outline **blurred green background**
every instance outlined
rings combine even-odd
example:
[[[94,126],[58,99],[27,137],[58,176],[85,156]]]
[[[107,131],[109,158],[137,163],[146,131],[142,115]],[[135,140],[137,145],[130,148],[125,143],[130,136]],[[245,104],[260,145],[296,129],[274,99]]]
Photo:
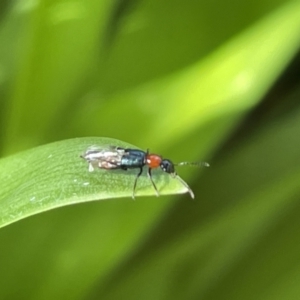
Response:
[[[3,157],[50,142],[83,136],[104,136],[116,138],[163,155],[176,161],[206,160],[212,164],[210,169],[181,168],[178,172],[192,186],[197,200],[191,201],[188,196],[129,198],[95,202],[65,207],[25,219],[0,230],[0,299],[241,299],[300,299],[300,202],[300,140],[298,135],[300,131],[300,1],[267,0],[237,1],[120,0],[116,1],[82,0],[1,0],[0,6],[0,153]]]

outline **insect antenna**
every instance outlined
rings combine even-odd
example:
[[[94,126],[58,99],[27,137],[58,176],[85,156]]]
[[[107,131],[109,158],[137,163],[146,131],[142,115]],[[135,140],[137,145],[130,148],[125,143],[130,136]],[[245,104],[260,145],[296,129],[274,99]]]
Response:
[[[199,167],[208,167],[210,166],[209,163],[205,162],[181,162],[173,165],[178,166],[182,166],[187,165]]]

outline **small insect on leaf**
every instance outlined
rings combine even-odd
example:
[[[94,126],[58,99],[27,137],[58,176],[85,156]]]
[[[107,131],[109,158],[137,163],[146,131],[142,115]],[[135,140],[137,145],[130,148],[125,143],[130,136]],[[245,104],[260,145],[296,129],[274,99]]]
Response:
[[[138,149],[133,149],[125,148],[109,145],[105,147],[99,147],[94,145],[89,147],[81,157],[89,163],[89,171],[92,172],[96,168],[104,169],[108,170],[119,169],[125,170],[130,169],[140,169],[135,179],[133,187],[132,197],[134,200],[137,182],[143,171],[144,166],[148,166],[147,174],[152,184],[157,196],[159,196],[158,190],[153,180],[151,170],[160,167],[162,170],[178,180],[182,185],[186,187],[191,197],[194,198],[194,193],[188,185],[175,171],[175,166],[179,166],[188,165],[209,167],[209,164],[205,162],[181,162],[175,165],[170,159],[163,159],[162,156],[155,154],[150,154],[148,149],[146,152]]]

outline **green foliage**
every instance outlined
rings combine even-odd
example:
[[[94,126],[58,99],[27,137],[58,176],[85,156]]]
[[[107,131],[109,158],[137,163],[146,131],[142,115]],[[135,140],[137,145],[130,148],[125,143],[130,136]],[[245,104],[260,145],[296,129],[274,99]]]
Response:
[[[0,141],[2,157],[0,161],[0,226],[25,218],[0,230],[1,263],[0,299],[273,299],[298,299],[300,294],[298,257],[300,242],[298,238],[299,218],[299,125],[300,116],[298,79],[294,76],[276,89],[270,90],[298,51],[300,44],[300,1],[253,1],[249,3],[230,1],[220,3],[199,1],[142,1],[50,0],[40,1],[26,0],[13,2],[3,1],[0,5]],[[191,202],[187,196],[130,198],[135,172],[104,172],[88,173],[86,162],[78,157],[91,144],[108,143],[106,138],[74,138],[80,136],[108,136],[125,142],[114,142],[124,146],[130,144],[159,153],[175,161],[190,160],[205,160],[211,162],[211,168],[203,170],[181,168],[177,171],[192,187],[197,198]],[[157,171],[154,181],[167,184],[163,193],[173,192],[182,186]],[[140,194],[154,195],[146,174],[139,181]],[[117,197],[125,198],[71,205],[39,214],[49,209],[74,203]]]

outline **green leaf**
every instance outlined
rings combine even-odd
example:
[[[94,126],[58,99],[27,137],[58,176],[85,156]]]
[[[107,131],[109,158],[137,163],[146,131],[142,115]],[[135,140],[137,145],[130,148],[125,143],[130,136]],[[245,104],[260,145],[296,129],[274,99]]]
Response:
[[[82,202],[132,196],[133,184],[138,170],[115,170],[111,171],[98,169],[93,172],[89,172],[87,162],[79,157],[89,146],[94,145],[101,147],[107,145],[138,148],[134,146],[114,139],[96,137],[94,138],[80,138],[62,141],[38,147],[0,160],[0,183],[1,187],[0,204],[0,227],[32,215],[58,207]],[[186,188],[177,180],[159,170],[153,170],[153,178],[161,195],[187,192]],[[145,172],[138,180],[136,196],[155,195],[153,187]]]
[[[300,226],[299,214],[300,148],[299,132],[300,122],[300,108],[280,119],[280,123],[269,121],[240,141],[239,145],[232,145],[214,164],[213,172],[208,173],[199,184],[203,201],[197,201],[193,207],[181,202],[173,208],[140,248],[137,256],[134,252],[122,266],[113,270],[108,280],[100,283],[93,295],[102,299],[118,299],[130,293],[132,299],[140,299],[149,294],[156,299],[271,299],[281,299],[286,292],[292,296],[285,299],[298,299],[300,292],[298,281],[294,281],[294,276],[299,277],[300,267],[298,261],[300,245],[298,234]],[[169,290],[165,288],[171,281],[173,284]]]
[[[104,106],[102,101],[93,101],[92,110],[90,101],[83,102],[74,116],[74,126],[71,130],[83,130],[83,134],[90,132],[101,132],[103,126],[100,122],[95,124],[91,129],[90,120],[98,119],[99,111],[105,117],[110,117],[112,110],[114,114],[114,118],[120,120],[127,114],[135,115],[135,122],[123,124],[128,129],[123,131],[122,135],[129,139],[133,132],[137,132],[137,124],[143,124],[143,133],[140,139],[141,144],[147,145],[151,140],[151,146],[162,145],[171,145],[184,138],[192,132],[206,127],[207,132],[198,135],[207,139],[206,144],[219,144],[222,137],[226,137],[246,113],[257,105],[299,49],[300,7],[299,2],[291,2],[254,24],[203,59],[198,61],[191,65],[167,76],[156,79],[130,89],[108,95],[108,99]],[[110,136],[114,136],[114,126],[106,129]]]
[[[280,77],[299,49],[300,1],[258,0],[247,3],[230,0],[225,2],[191,1],[125,1],[69,0],[67,4],[60,0],[49,1],[24,1],[36,6],[18,18],[16,9],[6,16],[0,29],[0,49],[2,60],[0,67],[0,100],[5,102],[1,111],[1,152],[7,154],[47,142],[77,136],[114,136],[145,148],[149,147],[177,160],[203,158],[203,153],[215,156],[212,168],[203,177],[193,176],[188,181],[196,191],[197,201],[188,201],[190,197],[150,197],[132,201],[131,194],[135,171],[125,173],[128,180],[128,197],[122,200],[96,201],[79,205],[70,205],[28,218],[0,230],[1,299],[157,299],[299,299],[299,266],[296,262],[299,255],[299,141],[299,114],[290,113],[286,120],[281,117],[290,107],[287,94],[294,94],[293,108],[299,110],[299,81],[296,76],[286,77],[263,105],[257,107],[276,80]],[[113,5],[130,3],[134,4],[113,27],[115,35],[103,56],[103,33],[109,22]],[[78,147],[72,163],[62,171],[74,188],[72,169],[76,166],[82,177],[98,178],[103,170],[88,174],[86,161],[77,158],[84,150]],[[14,178],[27,170],[19,170],[22,159],[3,167],[6,159],[0,162],[2,181],[14,169]],[[70,193],[69,187],[60,183],[57,200],[63,194]],[[236,126],[252,110],[246,126]],[[38,174],[51,169],[46,160]],[[148,179],[143,176],[152,196],[154,192]],[[267,120],[265,111],[272,111],[274,119]],[[274,106],[281,100],[274,117]],[[231,138],[237,128],[240,135]],[[154,182],[161,181],[157,173]],[[139,193],[144,191],[139,181]],[[25,26],[28,19],[33,26]]]

